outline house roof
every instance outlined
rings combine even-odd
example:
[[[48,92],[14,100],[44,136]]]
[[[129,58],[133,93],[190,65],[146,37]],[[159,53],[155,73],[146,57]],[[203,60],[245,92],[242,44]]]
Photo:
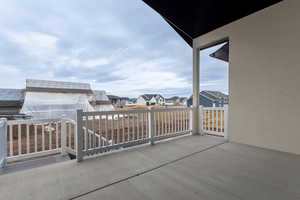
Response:
[[[86,83],[79,83],[71,82],[57,81],[41,80],[27,79],[26,82],[26,91],[32,91],[55,92],[68,92],[87,93],[92,93],[91,89],[90,84]]]
[[[228,100],[229,97],[227,97],[229,96],[219,91],[212,91],[204,90],[206,91],[202,91],[201,94],[206,96],[210,96],[209,97],[214,99],[217,100],[221,99]]]
[[[146,100],[146,101],[150,101],[152,98],[157,96],[163,98],[164,100],[164,97],[162,95],[158,94],[144,94],[140,96]]]
[[[22,101],[24,98],[24,94],[22,89],[0,89],[0,101]]]
[[[228,62],[229,60],[229,42],[228,42],[225,44],[213,53],[209,55],[214,58],[215,58]]]
[[[187,1],[173,0],[143,0],[144,2],[160,14],[173,29],[192,47],[193,39],[239,19],[265,8],[282,1],[283,0],[246,0],[242,1],[210,0],[191,0]]]
[[[167,101],[175,101],[180,99],[180,97],[178,96],[172,96],[174,97],[166,98]]]
[[[93,95],[95,100],[98,101],[109,101],[109,100],[108,96],[107,96],[105,91],[103,90],[93,90]]]
[[[0,89],[0,107],[10,107],[8,106],[20,107],[22,104],[24,100],[24,94],[23,90],[19,89]]]
[[[202,96],[210,100],[211,101],[216,102],[214,101],[224,100],[225,103],[228,103],[229,101],[229,96],[223,93],[218,91],[213,91],[205,90],[200,92],[200,96]],[[191,95],[189,99],[192,99],[193,95]]]
[[[117,99],[121,99],[121,97],[114,95],[108,95],[106,96],[110,99],[108,100]]]

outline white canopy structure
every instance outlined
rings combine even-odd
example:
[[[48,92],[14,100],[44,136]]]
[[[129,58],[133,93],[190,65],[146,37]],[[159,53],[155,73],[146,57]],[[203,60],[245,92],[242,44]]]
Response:
[[[104,105],[97,105],[92,106],[94,101],[97,102],[101,96],[99,91],[95,93],[99,95],[96,95],[91,89],[90,84],[82,83],[76,83],[56,81],[35,80],[26,80],[26,90],[24,103],[20,113],[23,113],[29,115],[36,119],[59,118],[76,119],[76,110],[81,109],[84,111],[93,111],[97,110],[102,111],[109,110],[113,110],[113,106],[108,103]],[[103,102],[105,99],[105,91],[101,91]],[[91,106],[90,101],[92,104]]]
[[[94,111],[94,108],[90,104],[88,100],[88,96],[84,94],[70,93],[61,93],[39,92],[26,92],[25,99],[21,112],[22,113],[26,114],[38,119],[55,118],[64,118],[76,120],[76,110],[81,109],[85,111]]]

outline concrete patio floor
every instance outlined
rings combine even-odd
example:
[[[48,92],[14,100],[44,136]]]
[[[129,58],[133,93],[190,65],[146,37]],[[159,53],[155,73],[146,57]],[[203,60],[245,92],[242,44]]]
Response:
[[[273,151],[234,143],[227,143],[221,138],[209,136],[189,136],[161,143],[152,146],[146,146],[86,160],[80,164],[75,161],[69,161],[7,174],[0,175],[0,199],[79,199],[126,199],[130,200],[139,199],[234,199],[300,199],[300,156],[286,153]]]

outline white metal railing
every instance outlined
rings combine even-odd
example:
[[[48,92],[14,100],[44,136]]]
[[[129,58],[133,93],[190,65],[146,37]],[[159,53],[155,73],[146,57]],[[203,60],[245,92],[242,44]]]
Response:
[[[201,118],[202,122],[202,129],[204,133],[226,137],[227,137],[227,133],[228,113],[228,106],[223,106],[225,107],[202,107],[200,108],[200,112],[202,116]]]
[[[84,156],[88,156],[105,152],[117,149],[125,148],[141,144],[152,143],[164,139],[191,133],[191,125],[192,121],[191,108],[168,108],[166,109],[155,109],[133,110],[94,112],[87,112],[77,111],[77,122],[70,120],[55,119],[35,120],[20,120],[8,121],[5,119],[0,119],[0,166],[4,166],[6,162],[15,161],[58,153],[69,153],[77,156],[78,160],[82,160]],[[211,108],[200,107],[201,123],[202,131],[205,133],[227,137],[227,106],[223,107]]]
[[[15,161],[58,153],[62,152],[65,153],[71,153],[75,154],[76,145],[75,138],[76,125],[75,122],[71,120],[53,119],[46,119],[44,120],[17,120],[7,121],[6,131],[5,131],[7,139],[5,140],[6,144],[6,159],[8,162]]]
[[[6,144],[7,138],[6,140],[7,136],[6,134],[7,130],[7,121],[4,117],[3,119],[0,119],[0,167],[4,167],[6,163],[7,145],[6,146],[7,142]]]
[[[171,108],[169,109],[152,109],[117,111],[89,112],[77,111],[77,157],[78,161],[82,160],[84,156],[88,156],[105,152],[117,149],[129,147],[141,144],[149,143],[154,144],[155,141],[177,136],[191,133],[191,108]]]

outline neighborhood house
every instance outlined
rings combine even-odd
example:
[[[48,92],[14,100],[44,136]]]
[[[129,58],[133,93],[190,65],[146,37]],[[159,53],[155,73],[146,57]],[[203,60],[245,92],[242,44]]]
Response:
[[[136,104],[139,105],[148,105],[146,106],[153,105],[165,105],[165,99],[162,95],[158,94],[144,94],[140,96],[137,99],[137,100]]]
[[[229,101],[229,96],[221,92],[217,91],[210,91],[204,90],[206,91],[201,91],[199,95],[200,97],[200,105],[204,107],[223,107],[224,105],[228,105]],[[187,101],[187,106],[189,107],[193,105],[193,96],[191,96]]]

